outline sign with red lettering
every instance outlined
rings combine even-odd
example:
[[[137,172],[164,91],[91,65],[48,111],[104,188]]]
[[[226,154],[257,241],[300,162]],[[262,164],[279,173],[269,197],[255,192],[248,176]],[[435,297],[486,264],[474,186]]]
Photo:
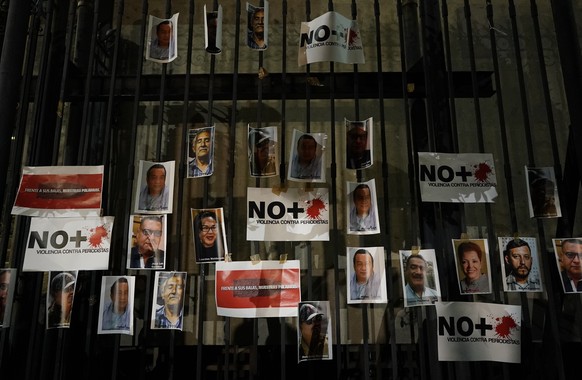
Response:
[[[24,167],[19,188],[12,211],[12,215],[21,215],[43,217],[63,217],[100,216],[102,198],[103,166],[49,166],[47,167]]]
[[[249,261],[233,262],[216,262],[216,287],[215,291],[217,310],[217,314],[222,316],[248,318],[273,317],[292,317],[297,316],[297,305],[301,300],[300,277],[300,260],[290,260],[282,263],[278,261],[262,261],[255,263]]]
[[[114,217],[106,217],[78,218],[31,218],[30,229],[23,266],[23,271],[60,271],[83,270],[101,270],[108,269],[111,237]]]

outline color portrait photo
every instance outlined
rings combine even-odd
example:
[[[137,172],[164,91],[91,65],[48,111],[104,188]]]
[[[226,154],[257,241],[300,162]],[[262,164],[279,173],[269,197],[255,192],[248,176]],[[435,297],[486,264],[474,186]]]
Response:
[[[499,237],[498,240],[503,277],[503,287],[505,292],[542,292],[541,272],[538,260],[538,251],[535,237]]]
[[[453,248],[455,260],[458,269],[457,271],[460,293],[463,294],[485,294],[491,292],[491,278],[489,269],[490,267],[488,244],[486,239],[473,239],[469,240],[463,239],[452,239]]]
[[[224,223],[224,216],[222,207],[214,209],[191,209],[192,225],[193,237],[197,263],[213,262],[218,261],[223,261],[225,257],[225,253],[228,252]]]
[[[348,304],[357,303],[387,303],[386,277],[384,253],[384,247],[346,247],[346,260],[348,291]]]
[[[134,213],[148,213],[152,214],[167,213],[172,213],[173,192],[174,184],[175,161],[159,162],[155,162],[140,160],[138,172],[136,192],[134,202]]]
[[[158,18],[152,15],[148,17],[148,42],[146,45],[146,59],[150,61],[162,63],[168,63],[177,58],[177,51],[178,19],[179,14],[175,14],[169,19]]]
[[[98,334],[113,334],[117,333],[133,335],[133,310],[134,300],[135,276],[103,276],[101,287],[101,298],[98,327]]]

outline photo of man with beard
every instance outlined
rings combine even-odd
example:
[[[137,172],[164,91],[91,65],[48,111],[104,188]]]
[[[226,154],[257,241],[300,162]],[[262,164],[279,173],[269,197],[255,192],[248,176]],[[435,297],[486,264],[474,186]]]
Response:
[[[537,272],[537,251],[534,238],[517,238],[505,238],[510,239],[505,245],[502,259],[505,264],[505,274],[504,291],[541,291],[541,282]],[[500,238],[500,247],[502,243],[502,238]],[[526,240],[531,241],[531,246]]]

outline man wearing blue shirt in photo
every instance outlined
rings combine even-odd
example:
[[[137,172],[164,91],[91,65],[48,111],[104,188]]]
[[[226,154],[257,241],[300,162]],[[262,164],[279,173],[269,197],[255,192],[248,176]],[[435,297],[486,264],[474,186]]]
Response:
[[[185,282],[181,273],[172,273],[163,283],[161,293],[164,305],[156,310],[154,328],[170,329],[177,329],[182,330],[183,310],[183,297]]]
[[[128,306],[129,300],[129,284],[127,278],[123,277],[119,277],[112,285],[110,289],[110,295],[111,301],[105,308],[102,318],[102,330],[130,330],[130,324],[131,312]]]
[[[313,136],[309,134],[304,134],[297,140],[296,153],[293,157],[291,165],[291,172],[290,177],[297,179],[321,179],[321,156],[318,156],[318,147],[319,145]]]
[[[350,282],[350,299],[353,300],[378,299],[381,295],[380,289],[382,277],[376,274],[374,270],[374,262],[373,257],[370,252],[365,249],[359,249],[354,253],[353,262],[354,273]]]

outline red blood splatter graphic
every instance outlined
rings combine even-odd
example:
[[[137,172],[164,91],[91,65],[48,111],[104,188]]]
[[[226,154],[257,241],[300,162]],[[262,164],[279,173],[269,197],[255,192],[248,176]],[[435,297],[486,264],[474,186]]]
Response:
[[[94,233],[89,237],[89,243],[91,247],[100,247],[102,242],[102,238],[107,237],[108,233],[104,226],[98,226],[100,227],[96,227],[92,232]]]
[[[350,47],[351,46],[354,44],[357,39],[359,35],[357,32],[351,29],[349,31],[348,42]]]
[[[306,202],[311,205],[307,208],[307,215],[309,219],[321,219],[320,216],[320,210],[324,210],[325,208],[325,204],[320,198],[315,198],[315,199]]]
[[[495,327],[495,332],[498,337],[503,338],[508,338],[511,333],[511,329],[518,327],[518,326],[514,319],[510,316],[504,316],[500,318],[495,318],[498,323]]]
[[[475,179],[479,182],[486,182],[488,178],[489,173],[493,172],[492,171],[490,167],[487,163],[480,163],[474,167],[476,167],[474,174]]]

